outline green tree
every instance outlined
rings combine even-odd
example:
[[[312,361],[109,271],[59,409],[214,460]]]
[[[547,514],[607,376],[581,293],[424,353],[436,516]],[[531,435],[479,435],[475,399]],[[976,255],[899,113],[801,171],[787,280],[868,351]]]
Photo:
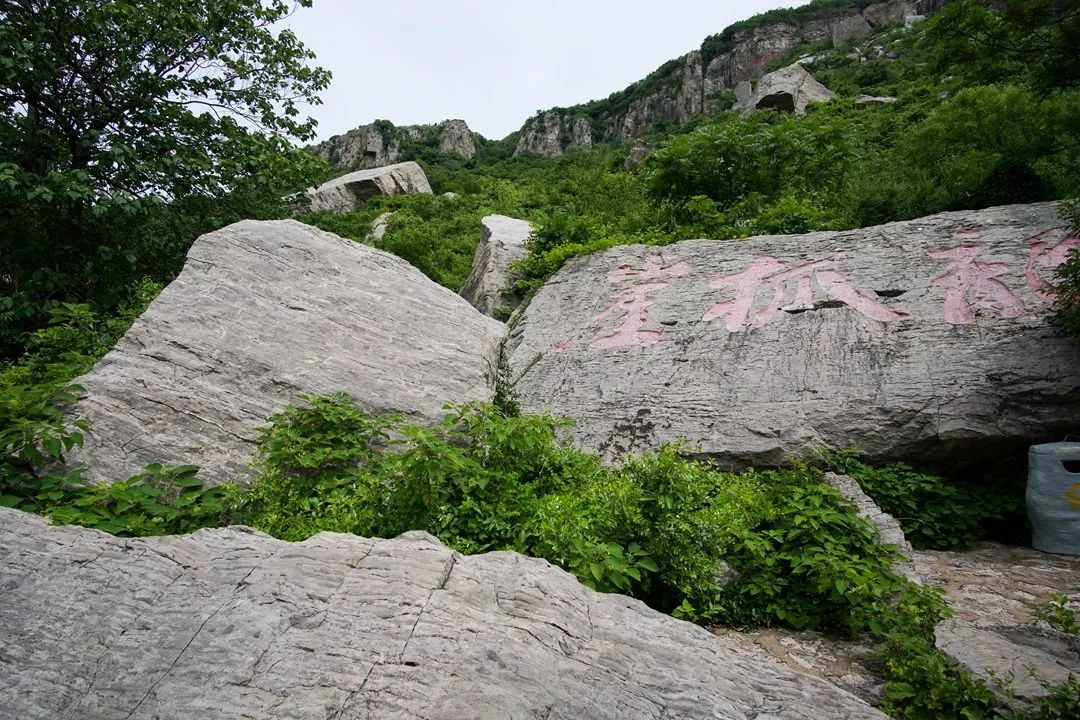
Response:
[[[290,31],[275,26],[304,0],[0,0],[0,353],[11,355],[13,337],[44,322],[49,302],[86,300],[146,274],[167,280],[195,233],[240,217],[276,213],[282,195],[301,188],[318,176],[320,164],[289,141],[313,138],[314,120],[301,118],[300,103],[318,103],[317,94],[329,84],[329,72],[309,64],[313,56]]]
[[[927,36],[938,48],[945,65],[962,71],[981,82],[1016,76],[1026,76],[1041,90],[1080,87],[1080,4],[1073,0],[1012,0],[1002,3],[988,3],[975,0],[961,0],[948,4],[934,17]]]

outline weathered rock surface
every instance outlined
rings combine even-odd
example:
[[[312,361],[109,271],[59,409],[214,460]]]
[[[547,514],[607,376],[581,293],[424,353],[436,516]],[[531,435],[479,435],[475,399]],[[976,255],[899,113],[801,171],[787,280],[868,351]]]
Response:
[[[439,146],[441,151],[458,154],[471,159],[476,153],[475,141],[471,131],[464,120],[452,119],[441,124]]]
[[[476,151],[476,137],[464,120],[453,119],[432,125],[395,126],[385,121],[362,126],[331,138],[310,148],[312,152],[328,161],[333,167],[352,170],[377,168],[398,163],[402,157],[402,145],[412,142],[426,143],[433,148],[437,146],[441,151],[455,153],[472,158]]]
[[[763,76],[755,88],[753,95],[743,110],[744,115],[756,110],[773,109],[803,115],[810,103],[827,101],[835,97],[834,93],[813,78],[811,74],[798,62]]]
[[[635,170],[642,166],[655,150],[655,146],[637,138],[633,143],[628,153],[624,166],[628,170]]]
[[[840,18],[833,22],[831,28],[833,47],[841,47],[851,42],[869,37],[873,31],[870,23],[861,14],[849,17]]]
[[[911,10],[909,3],[904,0],[888,0],[888,1],[869,6],[863,10],[863,16],[870,25],[876,28],[882,25],[901,22]]]
[[[431,187],[422,168],[416,163],[411,161],[372,169],[356,171],[331,180],[308,192],[304,209],[314,211],[349,212],[356,210],[373,197],[423,193],[432,194]]]
[[[1038,697],[1046,693],[1037,676],[1059,685],[1071,674],[1080,678],[1080,637],[1061,632],[1036,619],[1033,610],[1050,599],[1052,593],[1063,594],[1076,608],[1080,600],[1080,558],[1047,554],[1031,549],[984,543],[970,552],[922,552],[915,555],[916,571],[923,582],[943,588],[956,616],[940,624],[936,632],[937,646],[974,674],[997,686],[1005,683],[1020,698]]]
[[[400,141],[383,126],[373,124],[359,127],[332,138],[311,148],[314,153],[328,162],[334,167],[352,169],[369,169],[397,163],[400,158]]]
[[[825,474],[825,481],[843,495],[856,507],[860,515],[870,521],[876,528],[879,542],[885,545],[894,545],[905,560],[900,560],[894,568],[909,579],[918,580],[913,564],[914,550],[908,541],[900,524],[893,516],[885,512],[864,492],[855,478],[830,472]]]
[[[874,96],[863,94],[858,96],[856,103],[856,107],[863,108],[879,105],[892,104],[890,103],[896,102],[897,98],[890,96]]]
[[[299,394],[347,392],[371,412],[401,411],[419,420],[438,420],[444,402],[490,399],[504,326],[480,314],[454,293],[435,284],[405,261],[383,252],[294,221],[243,221],[197,239],[183,270],[90,373],[79,380],[87,392],[74,411],[92,422],[86,446],[72,457],[74,464],[87,465],[89,478],[125,479],[152,462],[190,463],[203,467],[202,476],[213,482],[245,476],[259,425]]]
[[[244,528],[204,530],[189,536],[123,539],[76,527],[48,527],[41,518],[0,508],[0,638],[1,717],[48,720],[59,717],[144,720],[197,716],[203,720],[371,718],[630,720],[639,718],[828,719],[885,718],[864,702],[826,682],[792,670],[696,626],[662,615],[627,597],[593,592],[547,562],[504,552],[462,557],[422,532],[380,541],[326,532],[292,545]]]
[[[884,681],[880,674],[880,662],[874,658],[875,645],[864,640],[848,640],[818,632],[793,630],[781,628],[767,628],[747,632],[717,626],[709,628],[711,632],[751,654],[762,662],[775,662],[792,671],[806,673],[825,680],[851,693],[874,706],[880,705],[884,695]]]
[[[554,412],[578,422],[571,435],[578,445],[613,458],[682,438],[695,448],[735,466],[777,464],[813,446],[861,448],[871,460],[969,458],[984,462],[1040,441],[1057,440],[1080,429],[1080,345],[1047,324],[1053,270],[1080,240],[1069,236],[1051,203],[950,213],[853,231],[758,237],[735,241],[689,240],[661,248],[626,246],[569,261],[535,296],[512,333],[507,347],[525,410]]]
[[[588,118],[581,116],[566,116],[559,112],[549,111],[530,120],[522,129],[514,155],[523,155],[527,154],[551,157],[564,154],[569,148],[590,146],[592,142],[591,127]]]
[[[517,299],[506,289],[510,282],[510,263],[524,258],[527,253],[526,244],[532,232],[531,225],[526,221],[499,215],[483,217],[481,238],[475,253],[471,272],[460,294],[479,311],[490,316],[496,308],[517,305]]]
[[[381,241],[385,236],[390,220],[394,214],[393,211],[386,211],[377,216],[372,223],[370,233],[367,238],[375,242]]]
[[[737,104],[742,107],[746,107],[750,102],[753,96],[753,84],[749,81],[741,81],[736,85],[734,90]]]

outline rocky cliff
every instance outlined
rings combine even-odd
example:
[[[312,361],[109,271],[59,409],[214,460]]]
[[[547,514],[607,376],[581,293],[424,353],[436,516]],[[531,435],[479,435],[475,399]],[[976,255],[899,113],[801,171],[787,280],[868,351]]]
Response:
[[[791,10],[774,11],[737,24],[705,40],[701,48],[667,63],[646,78],[604,100],[567,108],[556,108],[540,114],[527,122],[521,130],[515,154],[559,155],[574,146],[600,142],[622,142],[639,136],[660,122],[684,123],[695,117],[710,111],[710,101],[721,91],[734,90],[739,83],[760,77],[770,61],[788,55],[801,46],[828,43],[839,46],[868,35],[874,28],[902,21],[906,16],[934,12],[943,3],[931,1],[888,0],[884,2],[865,2],[834,7],[811,5]],[[582,128],[587,124],[589,131],[568,132],[567,128]]]
[[[478,136],[472,132],[465,121],[460,119],[449,119],[435,125],[394,126],[391,122],[381,120],[356,128],[309,148],[336,168],[352,170],[369,169],[394,164],[410,155],[410,146],[421,145],[470,158],[475,155]]]

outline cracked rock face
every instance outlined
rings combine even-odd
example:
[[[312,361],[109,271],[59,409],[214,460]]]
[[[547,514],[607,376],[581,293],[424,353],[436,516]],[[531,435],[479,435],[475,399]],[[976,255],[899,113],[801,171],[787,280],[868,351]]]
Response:
[[[510,266],[512,262],[523,259],[527,255],[526,243],[532,232],[531,225],[526,221],[499,215],[483,217],[481,238],[476,250],[471,272],[460,294],[482,313],[490,316],[495,308],[511,306],[517,300],[505,289],[510,282]]]
[[[730,240],[689,240],[664,247],[624,246],[569,261],[536,295],[511,334],[507,350],[525,411],[549,410],[578,422],[571,435],[578,445],[614,458],[684,437],[690,446],[734,466],[783,464],[789,456],[817,446],[861,448],[873,462],[892,458],[989,460],[1039,441],[1056,440],[1080,426],[1080,345],[1047,324],[1054,268],[1080,240],[1070,236],[1050,203],[951,213],[859,230]]]
[[[441,420],[443,403],[490,399],[505,326],[480,314],[459,296],[433,282],[402,259],[292,220],[240,222],[199,238],[191,248],[184,269],[91,372],[78,381],[87,391],[73,412],[92,421],[85,447],[72,455],[71,463],[88,467],[87,477],[114,480],[130,477],[149,463],[190,463],[202,467],[201,476],[213,482],[245,478],[259,425],[299,395],[346,392],[370,412],[401,411],[419,421]]]
[[[326,532],[294,545],[242,528],[203,530],[189,536],[125,539],[78,527],[51,527],[35,516],[0,508],[0,638],[1,717],[40,720],[63,717],[144,720],[187,717],[214,720],[439,718],[454,719],[621,720],[656,717],[813,720],[885,718],[866,703],[826,682],[795,671],[703,629],[658,613],[629,598],[593,592],[547,562],[501,551],[463,558],[422,532],[382,541]]]
[[[445,121],[440,128],[439,149],[443,152],[455,153],[471,159],[476,153],[475,141],[472,132],[464,120],[454,119]]]
[[[349,212],[359,209],[372,197],[405,194],[432,194],[432,190],[424,172],[417,163],[411,161],[383,167],[353,172],[331,180],[309,191],[304,209],[312,211]]]
[[[1047,694],[1038,677],[1058,685],[1071,675],[1080,677],[1080,637],[1059,631],[1036,619],[1034,609],[1048,601],[1053,593],[1065,596],[1073,613],[1080,605],[1080,558],[1042,553],[1030,548],[1011,547],[992,543],[982,543],[971,552],[920,552],[915,555],[916,571],[922,582],[945,589],[945,598],[957,614],[939,625],[936,632],[937,646],[975,675],[997,687],[1006,686],[1020,698],[1033,698]]]

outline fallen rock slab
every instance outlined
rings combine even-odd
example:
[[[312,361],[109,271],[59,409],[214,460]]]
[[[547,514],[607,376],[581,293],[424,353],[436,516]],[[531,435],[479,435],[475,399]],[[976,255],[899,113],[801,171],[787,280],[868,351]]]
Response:
[[[1080,429],[1080,345],[1048,324],[1054,269],[1079,242],[1049,203],[950,213],[859,230],[726,241],[688,240],[664,247],[624,246],[569,261],[534,297],[509,338],[509,359],[525,411],[550,411],[577,421],[571,435],[576,444],[612,459],[684,438],[691,448],[733,467],[776,465],[812,448],[861,448],[871,463],[893,459],[984,463]]]
[[[920,552],[915,555],[916,571],[922,582],[945,589],[945,599],[957,614],[939,625],[936,632],[937,646],[973,674],[1001,690],[1007,688],[1020,699],[1031,699],[1047,694],[1039,678],[1054,684],[1064,683],[1070,675],[1080,678],[1080,637],[1059,631],[1036,619],[1035,608],[1049,601],[1054,594],[1062,595],[1075,606],[1080,602],[1080,558],[1048,554],[1032,549],[983,543],[970,552]]]
[[[496,308],[513,306],[517,301],[507,289],[511,279],[510,264],[527,256],[527,242],[532,233],[532,226],[526,221],[499,215],[483,217],[481,238],[475,253],[471,272],[460,294],[478,310],[486,315],[491,315]]]
[[[309,211],[351,212],[361,207],[372,197],[405,194],[434,194],[423,170],[417,163],[410,161],[376,168],[356,171],[331,180],[310,191],[299,209]]]
[[[750,99],[744,106],[743,115],[747,115],[755,110],[773,109],[803,115],[811,103],[827,101],[835,97],[834,93],[813,78],[800,62],[789,66],[763,76],[758,82]]]
[[[0,508],[0,635],[4,640],[0,658],[0,717],[39,720],[63,717],[144,720],[191,717],[202,720],[370,718],[628,720],[660,717],[819,720],[885,717],[864,702],[826,682],[769,661],[699,627],[650,610],[638,601],[586,589],[572,576],[546,562],[505,552],[462,557],[425,533],[409,533],[388,541],[325,532],[293,545],[242,527],[199,531],[189,536],[125,539],[78,527],[51,527],[35,516]]]
[[[201,476],[213,482],[246,477],[259,425],[301,394],[347,392],[362,406],[373,412],[399,411],[421,422],[441,419],[443,403],[490,399],[505,326],[476,312],[469,304],[397,257],[291,220],[240,222],[199,238],[190,250],[185,268],[91,372],[78,381],[87,391],[73,413],[92,422],[85,446],[70,458],[73,465],[86,467],[90,479],[125,479],[150,463],[189,463],[202,467]]]

